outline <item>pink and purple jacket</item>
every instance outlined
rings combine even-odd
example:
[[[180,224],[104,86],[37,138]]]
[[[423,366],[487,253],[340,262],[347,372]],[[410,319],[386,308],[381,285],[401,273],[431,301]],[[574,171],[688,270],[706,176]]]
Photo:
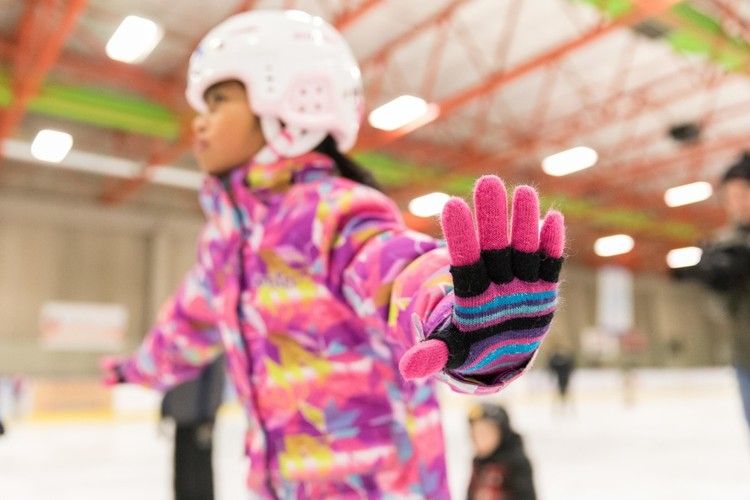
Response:
[[[246,448],[250,458],[249,488],[263,498],[449,498],[440,417],[432,381],[406,382],[398,372],[398,359],[410,347],[451,318],[453,299],[448,255],[443,242],[407,229],[395,204],[378,191],[335,175],[331,159],[313,153],[274,165],[251,164],[232,170],[224,180],[209,176],[199,198],[208,221],[200,239],[197,260],[137,352],[120,366],[127,381],[165,389],[193,376],[222,351],[226,352],[229,373],[249,420]],[[500,387],[481,387],[443,372],[438,376],[459,392],[495,392]],[[507,370],[515,376],[528,364],[531,354]]]

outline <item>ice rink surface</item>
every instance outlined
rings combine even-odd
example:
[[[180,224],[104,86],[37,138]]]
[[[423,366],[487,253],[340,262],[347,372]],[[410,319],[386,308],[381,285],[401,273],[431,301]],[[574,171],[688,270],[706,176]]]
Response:
[[[743,419],[731,369],[638,371],[631,380],[632,395],[625,397],[621,375],[611,371],[581,371],[573,378],[574,406],[563,411],[555,404],[548,375],[534,371],[496,398],[508,407],[515,427],[524,437],[533,466],[540,500],[750,499],[750,438]],[[148,410],[158,401],[158,396],[135,388],[124,388],[115,396],[116,417],[84,420],[73,416],[10,421],[8,434],[0,439],[0,500],[68,499],[73,500],[121,500],[142,499],[169,500],[171,442]],[[218,500],[244,500],[243,480],[246,465],[242,456],[243,417],[239,411],[231,406],[225,408],[217,428],[215,458]],[[454,498],[462,498],[472,459],[464,412],[476,399],[444,393],[443,402],[449,471]]]

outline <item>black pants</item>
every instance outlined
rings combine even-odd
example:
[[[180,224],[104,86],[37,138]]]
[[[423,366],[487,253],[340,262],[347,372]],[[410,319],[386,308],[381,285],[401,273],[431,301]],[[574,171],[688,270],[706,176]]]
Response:
[[[175,433],[174,458],[174,484],[175,500],[213,500],[212,442],[213,426],[213,421],[190,425],[178,424]]]
[[[558,374],[557,377],[558,392],[561,398],[564,399],[567,397],[568,390],[570,378],[570,376],[566,374]]]

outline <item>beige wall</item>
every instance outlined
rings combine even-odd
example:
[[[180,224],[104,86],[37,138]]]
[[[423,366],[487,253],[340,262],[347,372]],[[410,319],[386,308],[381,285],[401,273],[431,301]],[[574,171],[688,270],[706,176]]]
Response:
[[[96,361],[101,353],[77,353],[42,350],[38,342],[38,317],[42,305],[50,300],[117,303],[125,306],[129,314],[127,348],[132,349],[147,329],[159,304],[168,296],[194,259],[196,238],[202,224],[200,217],[158,213],[124,207],[110,208],[67,200],[36,199],[3,193],[0,199],[0,328],[0,373],[59,374],[84,374],[96,372]]]
[[[39,346],[37,323],[41,304],[50,300],[113,302],[125,305],[130,313],[127,349],[132,349],[143,336],[160,304],[167,298],[194,259],[196,238],[202,224],[200,216],[139,210],[125,206],[113,209],[76,201],[15,196],[11,193],[1,193],[0,198],[0,352],[0,373],[17,372],[41,375],[94,374],[99,353],[44,352]],[[720,363],[729,360],[723,327],[710,321],[703,291],[693,285],[672,283],[664,276],[649,275],[636,277],[636,326],[649,337],[649,349],[642,362],[653,365],[683,365]],[[577,348],[581,332],[595,323],[596,274],[593,270],[568,266],[564,274],[562,305],[554,323],[552,334],[541,354],[541,363],[555,342],[564,339]],[[669,354],[668,343],[673,338],[683,343],[683,350],[677,355]]]
[[[638,364],[650,366],[684,366],[728,363],[730,358],[726,319],[722,311],[717,309],[706,291],[694,283],[676,282],[661,274],[637,274],[634,282],[635,328],[644,334],[648,342],[648,349],[638,360]],[[585,361],[587,356],[581,349],[581,332],[596,324],[596,270],[572,266],[567,266],[563,274],[561,305],[553,325],[549,339],[540,356],[541,364],[557,342],[576,349],[580,359]],[[674,341],[682,345],[678,353],[669,347]]]

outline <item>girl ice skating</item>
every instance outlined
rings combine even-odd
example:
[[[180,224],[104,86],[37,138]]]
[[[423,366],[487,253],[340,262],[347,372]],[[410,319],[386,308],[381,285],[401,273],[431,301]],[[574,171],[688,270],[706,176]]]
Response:
[[[463,200],[451,199],[441,217],[446,243],[407,229],[394,202],[367,184],[367,174],[343,154],[354,145],[364,108],[359,67],[342,37],[324,21],[299,12],[255,11],[234,16],[209,32],[190,60],[187,100],[201,114],[195,119],[196,157],[208,176],[199,197],[207,219],[199,244],[197,261],[134,356],[107,362],[109,382],[128,381],[165,389],[194,376],[221,352],[226,352],[228,371],[250,422],[246,448],[250,457],[249,489],[258,496],[284,498],[340,498],[345,497],[448,498],[439,411],[432,385],[437,379],[470,394],[496,392],[525,371],[536,353],[554,315],[564,240],[563,217],[550,211],[540,231],[537,192],[524,186],[515,190],[509,231],[505,186],[496,176],[479,179],[474,194],[474,215]]]

